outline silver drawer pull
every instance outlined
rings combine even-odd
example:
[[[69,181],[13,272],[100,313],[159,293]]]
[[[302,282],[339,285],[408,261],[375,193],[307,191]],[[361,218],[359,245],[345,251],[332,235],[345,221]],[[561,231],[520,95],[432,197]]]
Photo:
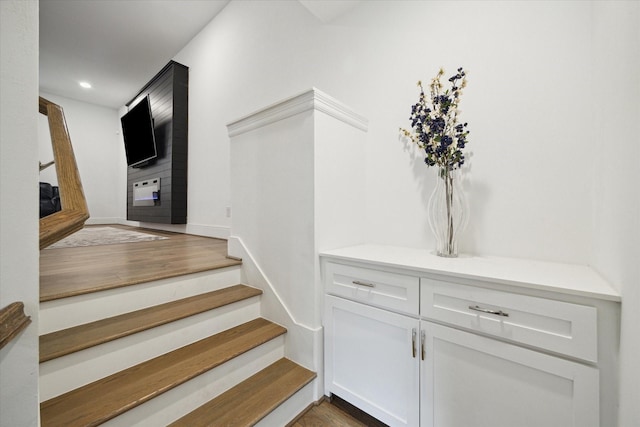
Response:
[[[494,310],[482,308],[477,305],[470,305],[468,308],[472,310],[484,313],[496,315],[500,316],[509,317],[509,314],[500,310]]]
[[[367,287],[374,288],[375,286],[375,285],[371,283],[363,282],[356,280],[352,281],[353,284]]]
[[[417,333],[416,328],[412,328],[412,357],[415,358],[416,358],[416,343]]]

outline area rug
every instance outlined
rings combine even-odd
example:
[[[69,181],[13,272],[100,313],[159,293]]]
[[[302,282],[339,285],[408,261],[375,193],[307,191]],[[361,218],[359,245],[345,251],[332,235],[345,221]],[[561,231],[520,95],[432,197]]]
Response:
[[[115,244],[148,241],[169,239],[167,237],[159,236],[140,232],[112,227],[88,227],[82,229],[75,233],[49,246],[45,249],[61,248],[80,247]]]

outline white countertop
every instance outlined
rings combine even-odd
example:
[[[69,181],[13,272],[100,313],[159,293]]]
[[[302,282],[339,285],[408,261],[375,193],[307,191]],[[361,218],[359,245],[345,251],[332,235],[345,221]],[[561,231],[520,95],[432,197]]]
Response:
[[[430,251],[417,249],[380,245],[361,245],[320,252],[321,257],[362,262],[411,270],[421,273],[443,274],[452,277],[480,280],[515,286],[620,302],[620,294],[596,272],[588,266],[488,256],[477,256],[461,254],[458,258],[449,258],[439,257]]]

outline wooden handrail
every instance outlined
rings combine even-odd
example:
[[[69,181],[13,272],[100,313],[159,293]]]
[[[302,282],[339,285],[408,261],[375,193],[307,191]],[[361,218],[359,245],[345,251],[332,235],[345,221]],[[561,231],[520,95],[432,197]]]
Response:
[[[61,210],[40,219],[40,250],[81,229],[89,217],[89,213],[80,178],[63,111],[61,107],[43,98],[39,97],[39,112],[47,116],[49,125],[61,203]]]
[[[31,323],[30,317],[25,315],[24,310],[24,304],[21,302],[15,302],[0,310],[0,349],[3,347],[23,330]]]

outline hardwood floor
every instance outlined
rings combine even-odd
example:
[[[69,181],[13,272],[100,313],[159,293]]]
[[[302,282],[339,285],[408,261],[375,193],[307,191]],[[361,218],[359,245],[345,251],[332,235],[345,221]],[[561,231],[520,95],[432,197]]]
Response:
[[[227,257],[227,240],[154,230],[135,228],[117,225],[107,226],[134,230],[169,237],[165,240],[82,247],[46,249],[40,251],[40,302],[144,282],[241,264],[241,262]]]
[[[310,409],[299,419],[287,427],[322,427],[326,426],[337,427],[367,427],[367,425],[359,421],[342,411],[332,404],[325,400],[320,405],[314,406]]]
[[[373,418],[353,407],[339,398],[334,397],[331,402],[326,399],[321,401],[319,405],[313,406],[308,410],[299,418],[288,425],[287,427],[386,427],[386,425]]]

